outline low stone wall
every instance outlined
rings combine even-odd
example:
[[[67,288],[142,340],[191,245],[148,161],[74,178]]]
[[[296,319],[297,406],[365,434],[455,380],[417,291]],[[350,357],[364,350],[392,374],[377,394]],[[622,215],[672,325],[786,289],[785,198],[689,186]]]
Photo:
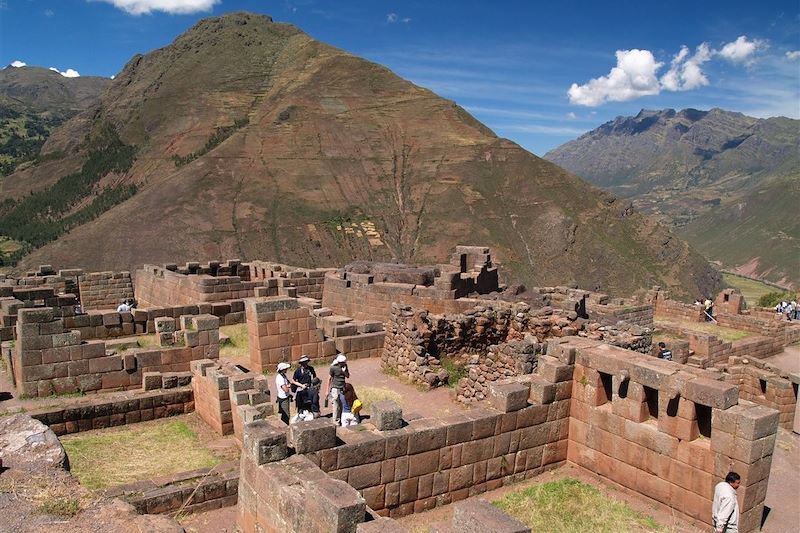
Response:
[[[211,468],[205,468],[136,482],[107,489],[102,494],[108,498],[120,498],[129,503],[141,514],[191,513],[202,512],[236,505],[239,480],[238,462],[226,462]]]
[[[265,418],[273,413],[273,407],[270,401],[270,391],[266,376],[252,372],[246,372],[237,366],[230,363],[219,363],[210,359],[191,362],[192,382],[196,412],[218,435],[234,434],[240,446],[243,440],[242,429],[245,424]]]
[[[301,299],[279,296],[246,300],[246,313],[250,346],[250,368],[257,372],[276,367],[279,362],[297,361],[303,354],[312,359],[329,358],[342,351],[351,359],[378,357],[383,349],[385,333],[381,324],[375,321],[357,322],[348,317],[333,315],[325,308],[313,309],[301,304]]]
[[[756,359],[737,357],[731,357],[726,367],[725,381],[738,385],[740,398],[777,410],[779,414],[779,426],[791,430],[794,424],[798,394],[798,384],[800,384],[800,375],[793,373],[788,373]]]
[[[131,275],[129,271],[113,272],[109,271],[83,274],[78,277],[79,293],[82,307],[85,311],[100,309],[115,309],[124,300],[134,298],[134,290]]]
[[[197,315],[182,321],[191,328],[185,328],[179,335],[183,346],[146,350],[130,350],[121,353],[107,352],[105,343],[101,341],[83,342],[79,331],[70,331],[65,327],[64,318],[56,317],[53,308],[19,309],[16,340],[12,357],[12,372],[17,390],[25,396],[46,396],[57,394],[106,390],[121,390],[142,387],[143,372],[176,372],[189,370],[189,362],[198,359],[215,359],[219,357],[219,318],[209,315]]]
[[[254,281],[263,280],[274,280],[275,287],[282,289],[291,287],[295,288],[297,297],[307,297],[322,300],[325,274],[335,269],[309,269],[291,266],[278,263],[261,261],[253,261],[249,264],[250,274],[250,280]]]
[[[188,386],[166,391],[160,390],[128,393],[122,398],[109,399],[100,397],[86,399],[82,401],[71,402],[67,405],[37,409],[27,414],[47,425],[59,436],[92,430],[141,422],[193,412],[194,404],[192,391]]]
[[[140,305],[147,307],[190,305],[254,297],[256,287],[265,285],[264,281],[249,281],[238,275],[222,275],[216,270],[217,274],[205,273],[186,273],[174,271],[169,268],[152,265],[146,265],[135,272],[135,280],[136,298]],[[194,272],[213,272],[209,267],[194,269]],[[240,270],[249,277],[249,268],[242,266]]]
[[[449,375],[442,367],[442,359],[450,358],[468,370],[467,380],[460,389],[459,400],[466,403],[483,399],[487,383],[506,376],[530,373],[535,366],[537,348],[530,346],[552,337],[579,335],[649,352],[651,341],[651,331],[633,326],[634,331],[605,327],[577,318],[577,314],[548,307],[533,309],[526,303],[511,304],[503,301],[486,301],[462,314],[442,316],[398,304],[392,306],[392,318],[388,326],[382,357],[384,368],[397,373],[405,379],[429,386],[437,386],[449,380]],[[503,348],[504,343],[524,340],[527,335],[529,341]]]

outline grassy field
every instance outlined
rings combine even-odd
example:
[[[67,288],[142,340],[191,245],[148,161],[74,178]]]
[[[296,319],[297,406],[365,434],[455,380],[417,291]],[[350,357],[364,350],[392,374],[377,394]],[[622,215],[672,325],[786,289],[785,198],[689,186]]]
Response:
[[[728,272],[723,272],[723,278],[726,284],[734,288],[739,289],[742,294],[745,298],[748,306],[751,307],[756,306],[759,298],[764,295],[772,292],[781,291],[778,287],[752,279],[736,275]]]
[[[549,482],[512,492],[492,503],[530,527],[532,531],[546,531],[552,533],[562,533],[583,532],[604,533],[662,531],[663,529],[654,519],[633,509],[626,504],[605,495],[597,488],[574,479],[568,478]]]
[[[364,408],[368,408],[372,403],[383,400],[391,400],[399,404],[402,404],[402,398],[400,394],[394,391],[385,388],[365,386],[359,386],[356,390],[358,397],[361,401]]]
[[[721,326],[715,324],[711,322],[704,322],[700,323],[694,322],[678,322],[662,321],[665,323],[687,330],[714,335],[725,342],[731,342],[745,338],[750,337],[755,335],[755,333]]]
[[[72,472],[86,488],[98,489],[169,474],[213,466],[225,460],[201,445],[196,434],[185,422],[166,419],[159,421],[83,433],[61,437],[61,441],[68,455]]]

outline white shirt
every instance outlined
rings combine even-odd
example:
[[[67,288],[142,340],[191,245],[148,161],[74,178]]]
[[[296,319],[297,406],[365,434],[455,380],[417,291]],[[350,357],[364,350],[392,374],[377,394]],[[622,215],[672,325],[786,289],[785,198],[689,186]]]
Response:
[[[287,377],[281,373],[276,374],[276,379],[277,395],[278,399],[284,399],[288,398],[288,393],[283,390],[282,385],[288,385],[289,381]]]
[[[130,312],[131,308],[128,304],[123,303],[118,306],[117,311],[119,313],[123,313]]]
[[[722,529],[726,526],[738,526],[739,512],[738,502],[736,496],[736,492],[729,483],[722,481],[715,486],[714,498],[712,505],[712,519],[717,530]]]

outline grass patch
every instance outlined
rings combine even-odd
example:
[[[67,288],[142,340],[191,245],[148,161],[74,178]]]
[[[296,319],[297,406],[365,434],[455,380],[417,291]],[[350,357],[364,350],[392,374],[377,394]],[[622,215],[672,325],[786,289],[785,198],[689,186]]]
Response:
[[[711,322],[666,322],[682,329],[699,333],[703,333],[713,335],[726,342],[733,342],[738,340],[756,335],[755,333],[717,325]]]
[[[723,272],[723,279],[728,286],[738,289],[745,298],[747,305],[751,307],[759,305],[759,300],[766,295],[780,290],[776,286],[753,279],[726,272]]]
[[[357,394],[365,409],[375,402],[383,400],[391,400],[399,404],[402,404],[402,396],[398,393],[389,389],[377,387],[361,386],[357,390]]]
[[[77,498],[69,497],[54,497],[46,499],[40,503],[36,510],[37,513],[50,515],[62,518],[70,518],[76,515],[80,510],[80,502]]]
[[[447,386],[451,388],[455,387],[461,379],[467,376],[468,372],[466,365],[459,361],[448,357],[444,357],[440,361],[442,368],[448,371],[449,377]]]
[[[84,487],[97,489],[184,471],[214,466],[224,460],[201,445],[194,431],[183,421],[166,421],[153,424],[136,425],[62,437],[61,441],[69,457],[72,474],[78,478]]]
[[[228,325],[220,327],[220,333],[228,337],[228,341],[220,346],[220,356],[230,359],[249,359],[249,342],[247,324]]]
[[[652,518],[633,509],[626,504],[604,495],[599,489],[574,479],[567,478],[538,485],[510,493],[492,503],[529,526],[532,531],[547,531],[553,533],[588,531],[599,533],[614,533],[628,531],[661,531],[662,527]]]

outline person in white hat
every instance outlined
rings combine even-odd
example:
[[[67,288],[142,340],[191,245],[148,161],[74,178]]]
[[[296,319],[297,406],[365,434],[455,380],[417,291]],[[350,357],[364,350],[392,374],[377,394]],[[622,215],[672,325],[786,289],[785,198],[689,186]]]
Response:
[[[290,420],[291,390],[291,385],[295,385],[299,389],[305,389],[305,385],[296,382],[287,376],[286,371],[292,366],[286,362],[282,362],[277,365],[276,384],[278,409],[281,415],[281,420],[288,425]]]
[[[342,407],[339,396],[343,391],[346,381],[350,377],[346,362],[347,358],[344,354],[339,353],[332,363],[329,371],[328,392],[328,396],[329,400],[332,404],[332,415],[336,425],[340,424],[341,420]]]

